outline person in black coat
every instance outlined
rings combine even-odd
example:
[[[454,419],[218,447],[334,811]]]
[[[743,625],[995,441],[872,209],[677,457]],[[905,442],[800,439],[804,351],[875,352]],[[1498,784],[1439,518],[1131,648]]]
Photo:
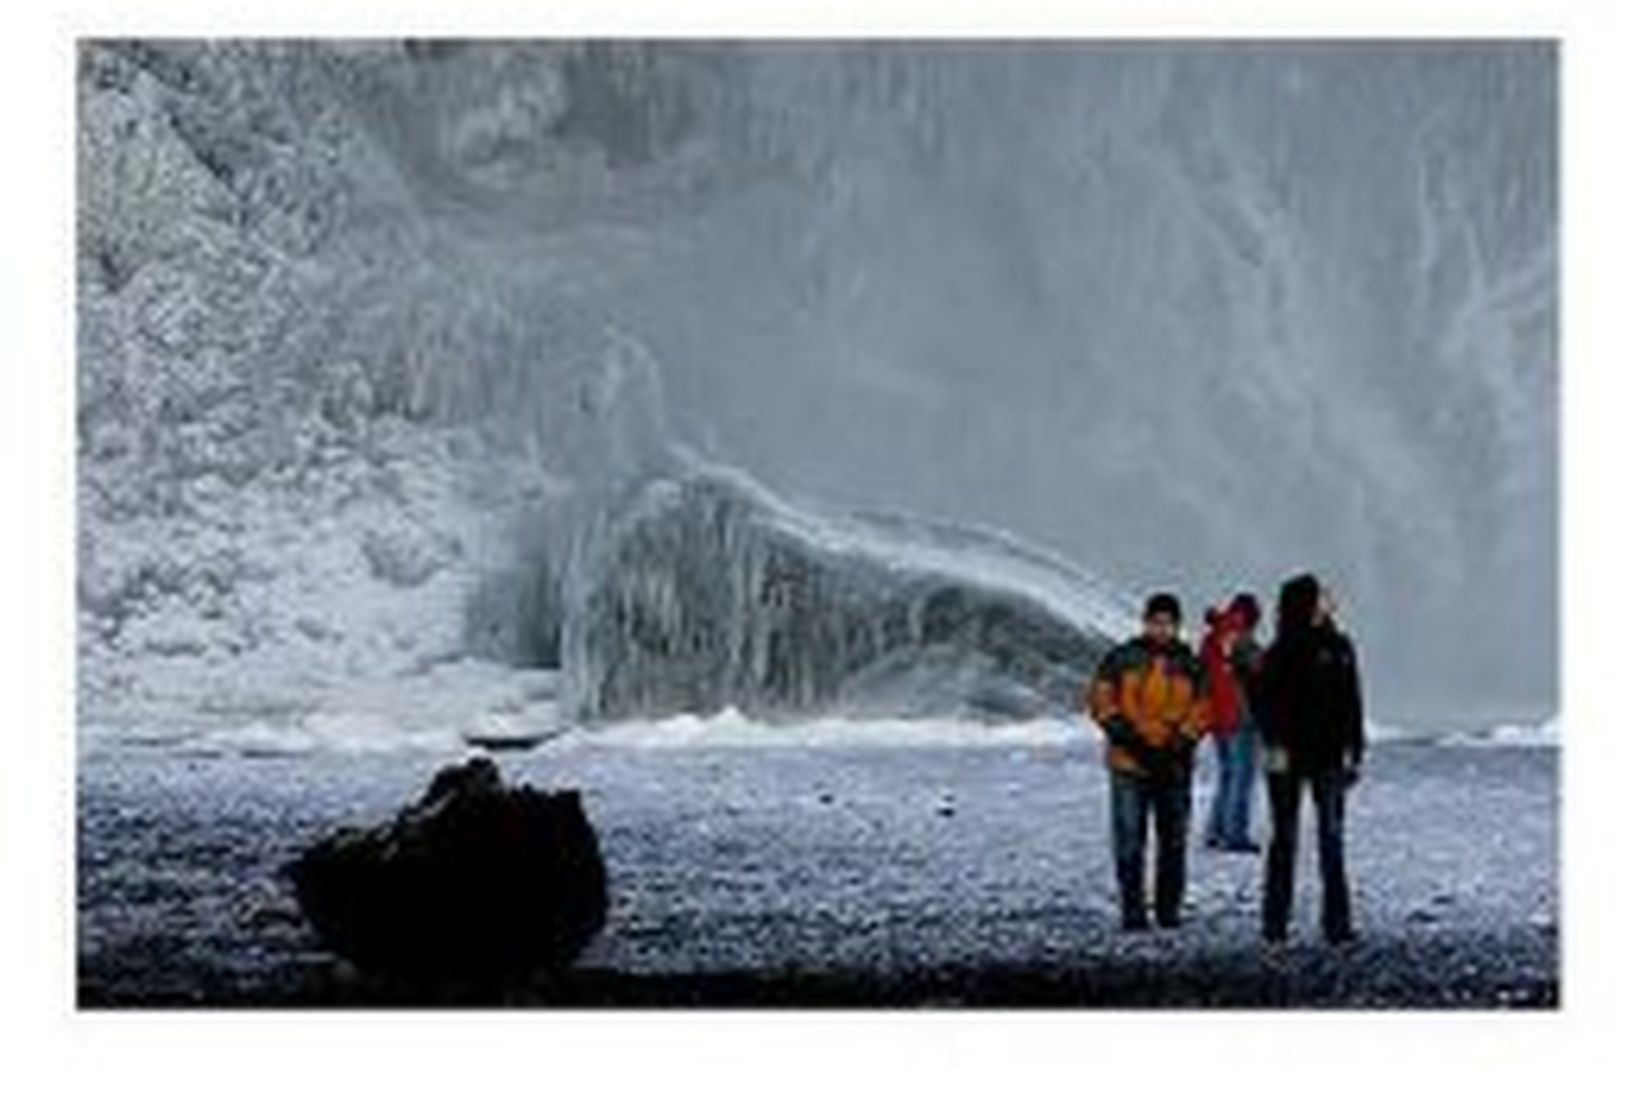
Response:
[[[1352,642],[1337,628],[1329,595],[1314,575],[1304,574],[1287,581],[1280,590],[1277,636],[1266,654],[1255,685],[1254,706],[1264,739],[1272,834],[1266,859],[1262,932],[1269,943],[1285,941],[1290,915],[1301,795],[1307,785],[1315,804],[1323,896],[1323,928],[1328,940],[1338,944],[1354,938],[1344,855],[1344,814],[1347,789],[1355,783],[1364,753],[1363,708],[1357,660]]]

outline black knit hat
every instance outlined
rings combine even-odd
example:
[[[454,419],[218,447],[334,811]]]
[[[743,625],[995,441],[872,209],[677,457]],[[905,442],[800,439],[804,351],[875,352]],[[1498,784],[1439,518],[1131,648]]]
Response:
[[[1261,618],[1261,609],[1257,596],[1247,590],[1236,594],[1231,603],[1231,609],[1239,613],[1249,628],[1255,628]]]
[[[1152,595],[1146,601],[1143,617],[1148,618],[1158,615],[1169,615],[1176,624],[1182,619],[1182,610],[1179,599],[1171,593],[1160,592]]]

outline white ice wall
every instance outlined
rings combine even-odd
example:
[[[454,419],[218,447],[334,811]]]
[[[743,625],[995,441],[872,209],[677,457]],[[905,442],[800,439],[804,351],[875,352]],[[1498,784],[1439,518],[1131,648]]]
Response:
[[[1385,716],[1534,714],[1555,704],[1555,52],[1547,45],[937,45],[195,43],[90,43],[81,51],[79,255],[81,679],[99,695],[218,679],[228,691],[265,679],[404,670],[465,655],[537,657],[549,644],[531,618],[567,609],[538,579],[575,563],[645,481],[679,476],[678,451],[694,448],[812,506],[908,513],[903,533],[930,520],[1004,528],[1134,592],[1165,583],[1200,601],[1310,565],[1337,579]]]

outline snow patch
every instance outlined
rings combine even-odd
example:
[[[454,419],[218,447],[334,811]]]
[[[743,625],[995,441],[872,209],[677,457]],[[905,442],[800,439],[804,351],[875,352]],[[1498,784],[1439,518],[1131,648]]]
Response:
[[[1457,728],[1438,726],[1408,726],[1369,721],[1366,732],[1370,743],[1427,743],[1456,747],[1559,747],[1561,740],[1561,720],[1558,715],[1537,723],[1507,723],[1481,728]]]
[[[555,746],[632,748],[757,747],[1062,747],[1091,739],[1095,731],[1088,722],[1065,718],[1046,718],[1012,723],[992,724],[969,720],[824,717],[787,723],[762,722],[731,707],[710,716],[687,714],[654,720],[617,722],[596,728],[580,729],[562,738]]]
[[[1447,746],[1466,747],[1518,747],[1551,748],[1559,747],[1561,742],[1560,719],[1556,717],[1537,724],[1504,724],[1477,731],[1459,732],[1443,735],[1439,741]]]

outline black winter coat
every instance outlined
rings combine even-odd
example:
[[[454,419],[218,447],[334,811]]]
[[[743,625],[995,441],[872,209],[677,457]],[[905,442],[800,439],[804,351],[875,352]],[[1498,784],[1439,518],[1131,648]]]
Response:
[[[1358,764],[1364,751],[1363,712],[1359,674],[1353,645],[1345,635],[1327,626],[1305,627],[1300,634],[1282,637],[1268,649],[1253,689],[1254,709],[1266,747],[1280,747],[1288,753],[1292,772],[1302,775]]]

